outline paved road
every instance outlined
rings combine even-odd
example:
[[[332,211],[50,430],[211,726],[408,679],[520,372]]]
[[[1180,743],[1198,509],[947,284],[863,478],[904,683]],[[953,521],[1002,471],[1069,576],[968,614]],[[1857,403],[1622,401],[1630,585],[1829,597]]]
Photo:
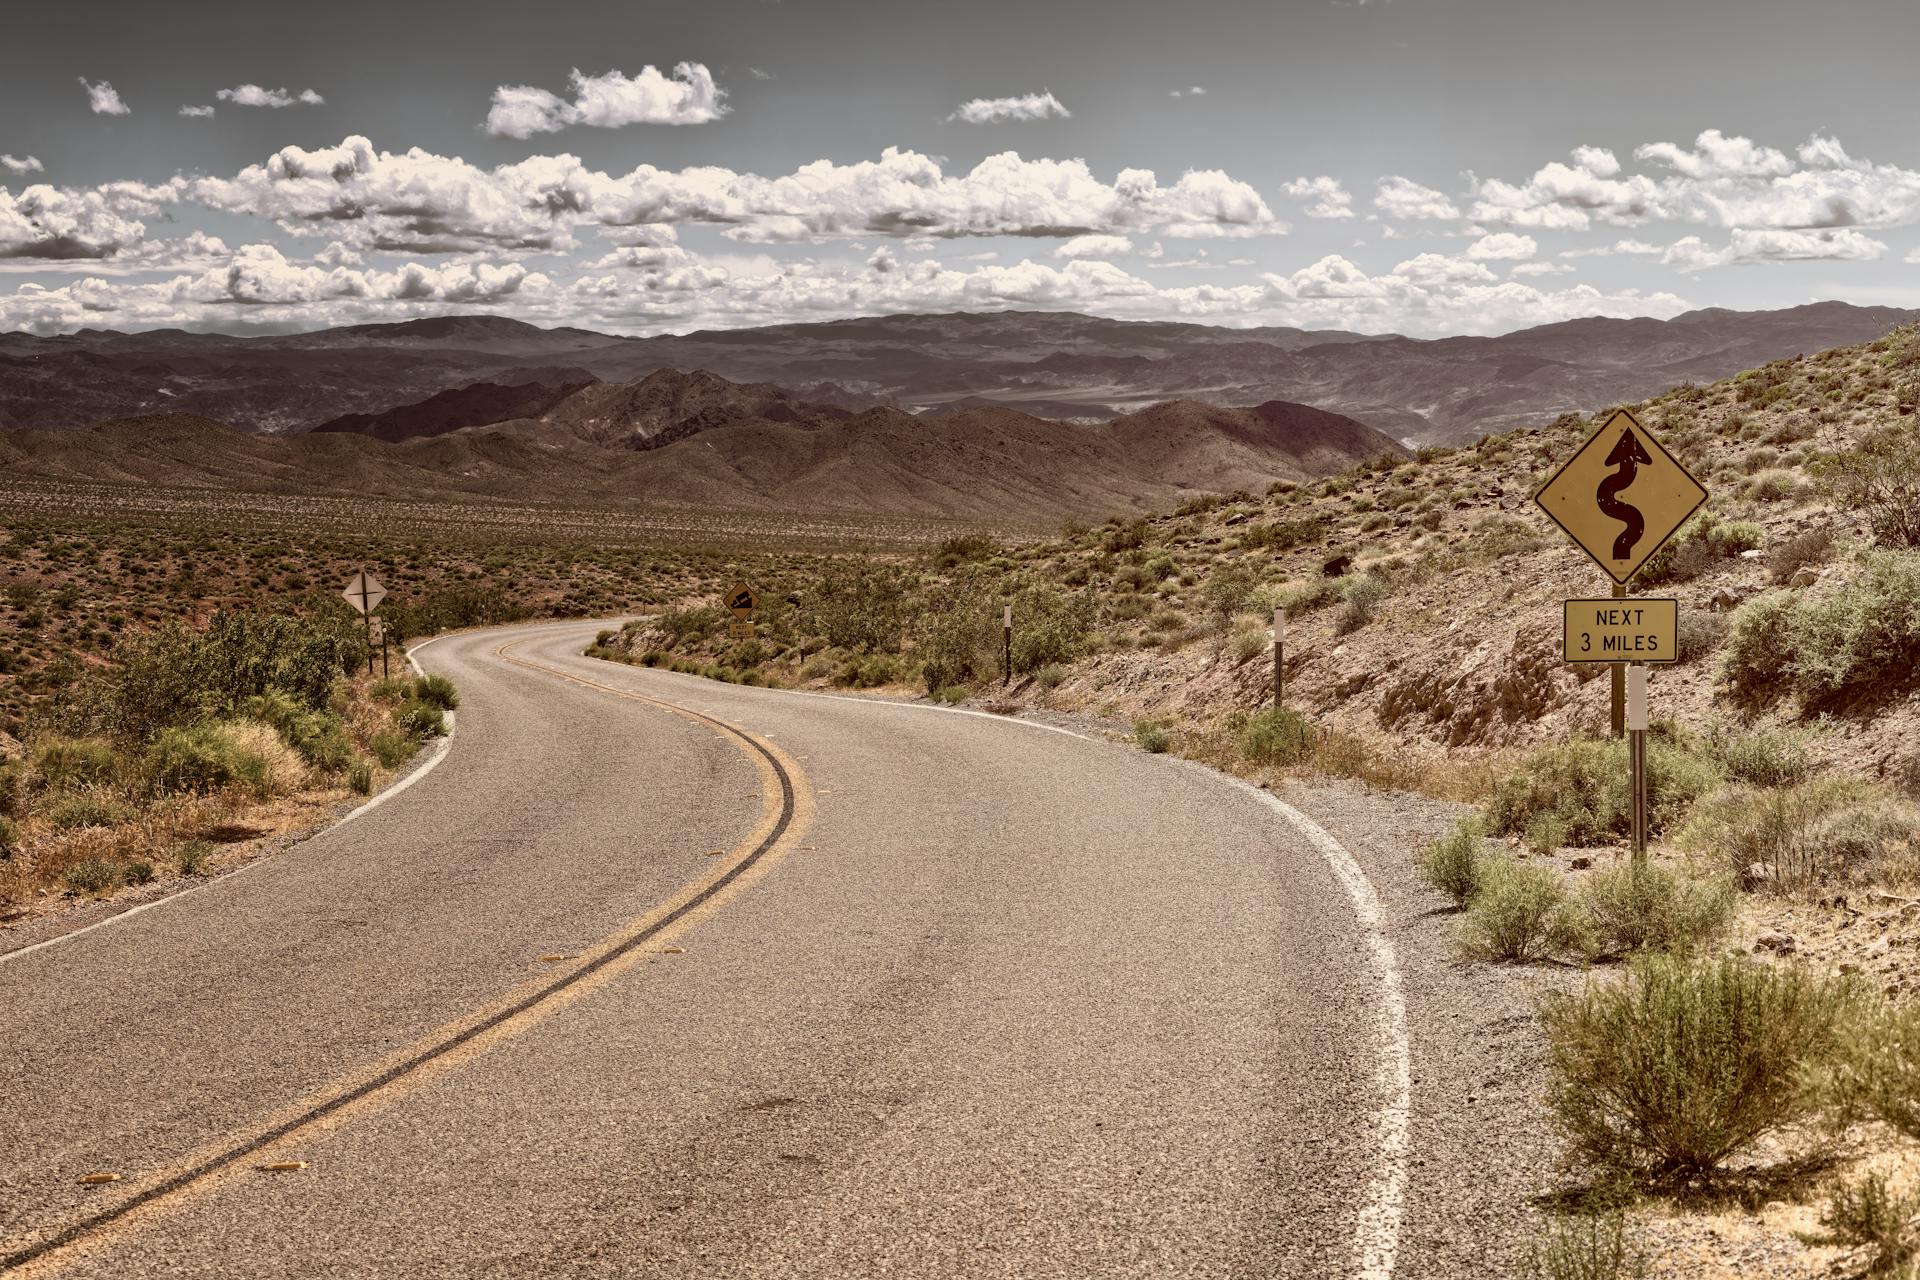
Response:
[[[456,739],[441,764],[402,794],[271,862],[61,944],[0,962],[0,1259],[0,1273],[117,1276],[851,1277],[1387,1276],[1394,1273],[1406,1169],[1406,1060],[1392,950],[1368,919],[1371,891],[1340,850],[1263,795],[1179,761],[981,715],[742,688],[581,658],[593,628],[572,623],[444,638],[419,656],[463,689]],[[124,1180],[83,1187],[96,1169]]]

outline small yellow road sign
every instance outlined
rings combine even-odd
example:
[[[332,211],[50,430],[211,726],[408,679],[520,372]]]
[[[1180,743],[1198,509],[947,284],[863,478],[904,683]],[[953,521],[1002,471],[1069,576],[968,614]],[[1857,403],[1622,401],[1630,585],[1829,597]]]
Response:
[[[729,637],[735,639],[753,639],[757,635],[755,624],[751,622],[741,622],[737,621],[729,624]]]
[[[725,598],[726,605],[738,619],[746,619],[757,606],[757,593],[743,580],[735,583],[728,591]]]
[[[1535,502],[1617,582],[1624,585],[1707,498],[1707,492],[1628,411],[1616,411],[1535,495]]]
[[[1677,600],[1673,599],[1616,599],[1568,600],[1564,602],[1563,660],[1568,663],[1670,663],[1677,660]]]

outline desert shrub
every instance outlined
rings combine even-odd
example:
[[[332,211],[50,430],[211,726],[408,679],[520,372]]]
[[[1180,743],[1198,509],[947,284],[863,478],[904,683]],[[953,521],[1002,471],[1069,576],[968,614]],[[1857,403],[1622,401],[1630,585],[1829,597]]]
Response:
[[[347,785],[353,793],[364,796],[371,794],[373,777],[371,766],[363,760],[356,760],[347,769]]]
[[[1814,882],[1843,881],[1911,859],[1920,836],[1920,811],[1869,780],[1840,776],[1817,776],[1796,785],[1777,787],[1728,786],[1702,802],[1679,832],[1680,846],[1717,861],[1746,888],[1795,889]]]
[[[1000,611],[989,598],[963,589],[950,589],[930,595],[916,643],[916,656],[922,660],[925,685],[929,692],[943,687],[1001,678],[1003,661]]]
[[[20,846],[19,828],[14,819],[6,816],[0,816],[0,862],[11,859]]]
[[[1833,544],[1833,535],[1831,529],[1819,528],[1801,534],[1776,547],[1767,560],[1772,580],[1777,585],[1786,587],[1800,569],[1824,563],[1830,558]]]
[[[1298,616],[1318,609],[1333,603],[1342,597],[1339,582],[1324,580],[1307,584],[1286,593],[1281,602],[1281,606],[1285,614],[1290,617]]]
[[[246,700],[277,689],[312,709],[325,708],[334,681],[365,659],[365,638],[343,614],[268,614],[226,610],[215,615],[205,632],[171,624],[125,646],[121,662],[92,679],[66,714],[78,724],[101,729],[122,741],[144,743],[163,728],[188,726],[237,712]]]
[[[1753,477],[1741,487],[1742,496],[1757,502],[1775,502],[1792,496],[1799,491],[1799,479],[1792,471],[1781,469],[1762,471]]]
[[[458,692],[452,681],[444,675],[432,674],[417,679],[412,686],[412,696],[419,700],[431,703],[447,710],[455,710],[459,705]]]
[[[201,873],[214,853],[214,846],[206,840],[191,840],[181,845],[175,850],[174,858],[180,874],[184,876],[195,876]]]
[[[1882,1000],[1862,1005],[1848,1027],[1822,1079],[1830,1098],[1845,1115],[1865,1114],[1912,1138],[1920,1138],[1920,1005],[1898,1004]]]
[[[1803,781],[1817,771],[1818,765],[1812,753],[1810,738],[1806,733],[1794,730],[1742,729],[1716,723],[1704,738],[1704,750],[1725,772],[1731,780],[1758,786],[1779,786]]]
[[[1717,556],[1724,558],[1734,557],[1746,551],[1757,549],[1762,545],[1765,535],[1763,527],[1756,523],[1744,521],[1729,521],[1714,524],[1705,536],[1709,546]]]
[[[408,734],[400,731],[384,731],[374,735],[370,743],[371,749],[382,767],[392,769],[404,763],[413,756],[418,746],[417,740]]]
[[[437,704],[416,698],[411,698],[393,711],[393,722],[400,731],[416,739],[444,735],[446,728],[443,708]]]
[[[1814,703],[1831,703],[1865,695],[1882,695],[1911,681],[1920,666],[1920,552],[1879,552],[1863,557],[1859,574],[1841,589],[1810,600],[1786,592],[1768,592],[1735,612],[1722,673],[1737,695],[1756,701],[1796,691]]]
[[[1550,1107],[1556,1124],[1577,1155],[1597,1165],[1660,1181],[1708,1179],[1727,1161],[1771,1133],[1814,1117],[1822,1095],[1809,1069],[1832,1052],[1855,1001],[1850,987],[1797,967],[1765,966],[1733,957],[1704,963],[1660,954],[1636,959],[1624,981],[1589,982],[1580,993],[1549,992],[1541,1004],[1541,1019],[1549,1041]]]
[[[164,792],[209,793],[233,784],[243,785],[261,795],[271,791],[270,762],[265,754],[241,741],[226,725],[208,722],[187,728],[163,729],[148,746],[142,761],[142,770],[151,785]]]
[[[1646,950],[1688,954],[1708,945],[1723,935],[1737,906],[1737,891],[1729,880],[1717,878],[1694,879],[1662,864],[1649,862],[1637,868],[1625,862],[1593,872],[1583,881],[1576,896],[1596,956],[1619,957]]]
[[[684,608],[664,610],[652,618],[653,628],[664,637],[666,649],[678,649],[705,642],[719,635],[730,616],[717,606],[702,605]]]
[[[1728,639],[1722,653],[1722,675],[1737,694],[1752,700],[1781,695],[1790,689],[1790,670],[1793,658],[1792,647],[1799,605],[1793,596],[1784,592],[1768,592],[1743,605],[1731,618]]]
[[[1048,585],[1026,587],[1012,601],[1015,625],[1012,640],[1012,663],[1015,674],[1031,673],[1046,665],[1071,662],[1082,654],[1095,622],[1093,603],[1088,596],[1061,592]]]
[[[372,683],[369,693],[373,700],[387,704],[397,704],[407,699],[411,694],[412,682],[404,677],[380,679]]]
[[[1235,666],[1242,665],[1256,657],[1269,651],[1271,642],[1266,630],[1248,629],[1234,633],[1228,645],[1229,652]]]
[[[436,588],[417,598],[401,591],[389,596],[380,611],[388,633],[396,642],[449,630],[519,621],[531,616],[528,608],[511,593],[480,585],[449,585]]]
[[[966,686],[948,686],[931,691],[930,696],[934,702],[951,705],[965,702],[970,693]]]
[[[1522,962],[1544,959],[1566,952],[1582,952],[1587,948],[1579,920],[1568,899],[1563,877],[1550,866],[1520,862],[1506,856],[1490,856],[1480,860],[1480,887],[1471,900],[1456,932],[1456,942],[1464,955],[1477,959]]]
[[[90,786],[77,788],[65,788],[50,792],[39,807],[40,814],[57,830],[65,831],[94,827],[109,827],[131,819],[133,810],[119,795],[103,787]]]
[[[1342,608],[1336,617],[1334,631],[1336,635],[1346,635],[1361,628],[1371,621],[1378,606],[1388,595],[1388,586],[1383,579],[1371,572],[1346,579],[1341,585]]]
[[[1727,615],[1692,609],[1681,609],[1677,617],[1676,662],[1683,665],[1696,662],[1717,650],[1726,640],[1730,627]]]
[[[935,546],[931,558],[937,566],[944,569],[952,569],[966,563],[986,560],[1003,553],[1003,548],[991,538],[983,534],[964,534],[946,538]]]
[[[56,787],[106,784],[115,780],[122,771],[123,759],[110,743],[96,739],[82,739],[51,736],[35,741],[28,754],[30,775],[37,786]]]
[[[1564,844],[1591,845],[1631,835],[1631,793],[1627,743],[1617,740],[1576,739],[1537,750],[1498,786],[1486,809],[1490,827],[1495,834],[1524,836],[1537,850],[1546,851]],[[1652,734],[1647,743],[1648,824],[1650,832],[1662,832],[1675,825],[1696,800],[1711,791],[1722,779],[1713,761]]]
[[[1486,856],[1483,825],[1477,818],[1469,817],[1459,822],[1449,834],[1430,843],[1423,854],[1420,865],[1423,875],[1433,887],[1451,898],[1458,907],[1465,907],[1481,888]]]
[[[244,717],[273,726],[284,741],[309,765],[327,772],[334,772],[346,767],[354,757],[354,750],[339,716],[329,710],[311,710],[278,690],[246,700],[241,709]]]
[[[814,654],[802,663],[799,674],[805,679],[819,679],[833,676],[838,670],[840,664],[836,659],[824,654]]]
[[[1533,1280],[1638,1280],[1649,1272],[1646,1255],[1629,1240],[1624,1209],[1618,1207],[1602,1212],[1576,1214],[1546,1221],[1528,1248],[1528,1271]]]
[[[1880,429],[1867,436],[1852,451],[1818,458],[1811,468],[1822,490],[1842,509],[1863,512],[1875,541],[1887,548],[1920,548],[1920,419]]]
[[[1154,720],[1143,719],[1135,722],[1134,733],[1136,744],[1144,750],[1151,753],[1165,753],[1171,745],[1170,735],[1165,726]]]
[[[1287,708],[1268,708],[1250,716],[1237,733],[1236,746],[1241,755],[1253,764],[1287,766],[1301,762],[1311,753],[1315,738],[1314,727],[1304,716]]]
[[[1885,1175],[1877,1171],[1868,1173],[1859,1183],[1841,1183],[1832,1191],[1821,1221],[1827,1235],[1813,1241],[1868,1249],[1867,1276],[1885,1275],[1914,1258],[1917,1251],[1911,1225],[1920,1211],[1920,1194],[1894,1192]]]
[[[836,683],[854,688],[873,688],[892,683],[900,677],[900,670],[896,661],[888,655],[871,654],[864,657],[849,661],[837,674]]]
[[[1051,690],[1057,687],[1066,679],[1067,671],[1065,667],[1057,664],[1050,664],[1042,667],[1034,673],[1035,683],[1044,690]]]
[[[63,877],[66,884],[76,892],[93,895],[105,893],[121,884],[122,867],[117,861],[96,858],[82,861],[67,868]]]

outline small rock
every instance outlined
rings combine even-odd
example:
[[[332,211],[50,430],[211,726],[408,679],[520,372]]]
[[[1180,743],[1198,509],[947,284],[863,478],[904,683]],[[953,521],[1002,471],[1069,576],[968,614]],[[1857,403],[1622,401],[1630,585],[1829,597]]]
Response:
[[[1819,573],[1811,567],[1802,567],[1792,576],[1789,585],[1794,588],[1805,588],[1814,585],[1819,579]]]
[[[1572,859],[1570,865],[1572,870],[1588,870],[1592,865],[1592,859],[1588,856],[1579,856]]]
[[[1775,931],[1762,934],[1756,940],[1753,948],[1757,951],[1763,950],[1781,954],[1791,954],[1797,949],[1797,942],[1793,935]]]
[[[1741,602],[1742,596],[1731,589],[1724,587],[1714,593],[1709,602],[1711,608],[1718,611],[1727,611],[1736,607]]]
[[[1740,552],[1740,558],[1744,560],[1758,560],[1765,554],[1761,549],[1751,549]]]

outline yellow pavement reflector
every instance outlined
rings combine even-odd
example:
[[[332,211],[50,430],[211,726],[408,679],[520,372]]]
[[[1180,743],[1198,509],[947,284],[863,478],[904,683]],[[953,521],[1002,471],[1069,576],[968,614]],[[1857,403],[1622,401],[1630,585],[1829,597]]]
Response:
[[[708,852],[705,856],[712,857],[724,856],[728,852],[725,850],[713,850]]]
[[[78,1181],[83,1185],[99,1185],[117,1182],[122,1180],[122,1175],[116,1172],[108,1172],[104,1171],[87,1174]]]
[[[566,955],[558,953],[542,954],[537,959],[542,962],[556,962],[568,959]]]
[[[268,1163],[260,1167],[263,1171],[282,1172],[305,1170],[308,1166],[308,1162],[303,1160],[285,1160]]]
[[[669,955],[676,955],[685,954],[684,949],[678,946],[669,946],[662,949],[662,954]]]

